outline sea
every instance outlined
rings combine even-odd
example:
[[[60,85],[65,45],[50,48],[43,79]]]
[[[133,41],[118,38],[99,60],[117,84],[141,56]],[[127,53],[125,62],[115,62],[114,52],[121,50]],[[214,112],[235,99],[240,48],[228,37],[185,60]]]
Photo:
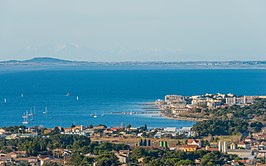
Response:
[[[73,124],[87,126],[91,124],[95,125],[104,124],[110,127],[116,127],[130,124],[134,127],[144,126],[146,124],[149,128],[178,127],[190,127],[196,122],[190,121],[165,119],[155,112],[157,111],[151,103],[158,99],[163,99],[166,94],[189,95],[196,95],[208,93],[233,93],[239,95],[266,95],[266,70],[244,69],[234,69],[230,70],[220,69],[204,70],[206,69],[176,70],[66,70],[55,70],[43,69],[45,70],[0,72],[0,126],[7,126],[22,125],[23,120],[22,116],[27,112],[35,115],[27,120],[30,122],[27,126],[34,126],[51,127],[58,126],[69,127]]]

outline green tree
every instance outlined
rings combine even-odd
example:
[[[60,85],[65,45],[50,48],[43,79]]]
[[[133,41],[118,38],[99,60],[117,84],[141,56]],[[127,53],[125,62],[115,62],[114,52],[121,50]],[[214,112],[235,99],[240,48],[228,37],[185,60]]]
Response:
[[[181,160],[176,163],[175,166],[182,166],[187,165],[185,166],[193,164],[193,162],[191,160],[187,159],[185,160]]]
[[[257,132],[261,131],[261,130],[263,126],[264,125],[260,122],[256,121],[254,123],[253,121],[250,125],[252,133],[253,132]]]
[[[104,153],[106,154],[102,154],[97,157],[96,166],[116,166],[120,163],[119,162],[117,158],[113,153]]]

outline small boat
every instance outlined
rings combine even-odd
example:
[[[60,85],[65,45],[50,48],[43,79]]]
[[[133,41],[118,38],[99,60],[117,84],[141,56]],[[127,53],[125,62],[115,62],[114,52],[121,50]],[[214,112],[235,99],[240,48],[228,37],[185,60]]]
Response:
[[[48,112],[47,107],[45,107],[45,112],[44,110],[43,114],[47,114]]]
[[[36,115],[35,110],[35,105],[33,108],[33,115]]]
[[[96,112],[93,117],[96,118],[97,118]]]
[[[7,99],[5,97],[4,99],[4,103],[7,103]]]
[[[79,100],[79,97],[77,95],[76,100]]]
[[[25,111],[27,112],[23,114],[22,118],[26,119],[27,118],[29,117],[28,111]]]
[[[24,94],[21,94],[21,98],[24,98]]]
[[[29,124],[28,118],[29,116],[28,117],[28,112],[26,110],[26,114],[25,114],[22,116],[23,120],[22,124]]]
[[[66,96],[71,96],[71,93],[69,92],[64,95]]]
[[[31,117],[30,121],[34,121],[34,116],[32,114],[32,119]]]
[[[33,113],[31,109],[30,108],[30,113],[27,115],[32,116],[33,116]]]
[[[29,124],[29,122],[27,121],[23,121],[22,124]]]

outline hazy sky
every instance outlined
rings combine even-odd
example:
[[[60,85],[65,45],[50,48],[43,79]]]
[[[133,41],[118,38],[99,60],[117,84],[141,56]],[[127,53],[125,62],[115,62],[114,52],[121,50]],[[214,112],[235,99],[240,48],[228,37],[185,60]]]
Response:
[[[45,56],[76,60],[99,61],[181,61],[206,60],[266,60],[266,0],[260,0],[167,0],[74,0],[0,0],[0,60],[15,59],[28,59],[34,57]]]

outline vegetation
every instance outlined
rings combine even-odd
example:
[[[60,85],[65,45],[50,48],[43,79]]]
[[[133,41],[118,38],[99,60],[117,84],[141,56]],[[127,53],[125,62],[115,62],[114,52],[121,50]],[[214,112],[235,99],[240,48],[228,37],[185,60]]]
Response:
[[[8,140],[4,138],[0,139],[0,149],[8,151],[7,146],[12,146],[18,149],[15,150],[26,151],[28,155],[36,156],[40,154],[41,155],[53,155],[53,150],[58,149],[70,149],[71,151],[70,162],[71,160],[71,165],[91,165],[94,161],[92,158],[86,157],[83,154],[91,153],[99,156],[94,160],[100,163],[107,163],[105,165],[109,163],[118,163],[117,159],[112,152],[114,150],[118,151],[121,150],[125,150],[129,149],[129,145],[119,144],[114,144],[106,142],[102,143],[95,142],[91,142],[89,138],[84,136],[72,135],[64,135],[57,134],[53,135],[49,135],[48,137],[44,137],[24,138]]]
[[[266,119],[266,99],[256,99],[254,103],[254,104],[247,106],[242,107],[240,106],[234,105],[230,107],[221,108],[213,109],[214,110],[205,109],[201,112],[203,112],[210,117],[212,117],[211,119],[199,122],[197,122],[194,126],[193,124],[192,130],[196,131],[197,132],[199,136],[206,136],[210,134],[213,135],[233,135],[239,133],[245,134],[251,131],[252,132],[259,132],[262,128],[264,126],[263,123]],[[256,120],[256,119],[260,119],[262,122],[261,122]]]
[[[172,166],[187,165],[192,164],[190,165],[195,165],[196,158],[197,159],[202,158],[200,165],[204,166],[209,165],[221,165],[225,164],[225,161],[228,161],[233,159],[237,160],[239,159],[236,155],[232,155],[224,154],[220,152],[217,151],[213,152],[202,150],[192,152],[176,151],[177,152],[171,151],[167,151],[156,149],[150,150],[146,150],[139,148],[135,148],[137,149],[134,149],[130,158],[133,166],[135,162],[136,164],[138,158],[143,157],[143,162],[149,166],[159,166],[163,165]]]
[[[208,136],[209,134],[214,135],[231,135],[239,133],[243,133],[248,131],[248,124],[246,121],[232,120],[227,120],[216,119],[212,120],[208,120],[196,123],[193,127],[192,130],[196,131],[200,136]]]

